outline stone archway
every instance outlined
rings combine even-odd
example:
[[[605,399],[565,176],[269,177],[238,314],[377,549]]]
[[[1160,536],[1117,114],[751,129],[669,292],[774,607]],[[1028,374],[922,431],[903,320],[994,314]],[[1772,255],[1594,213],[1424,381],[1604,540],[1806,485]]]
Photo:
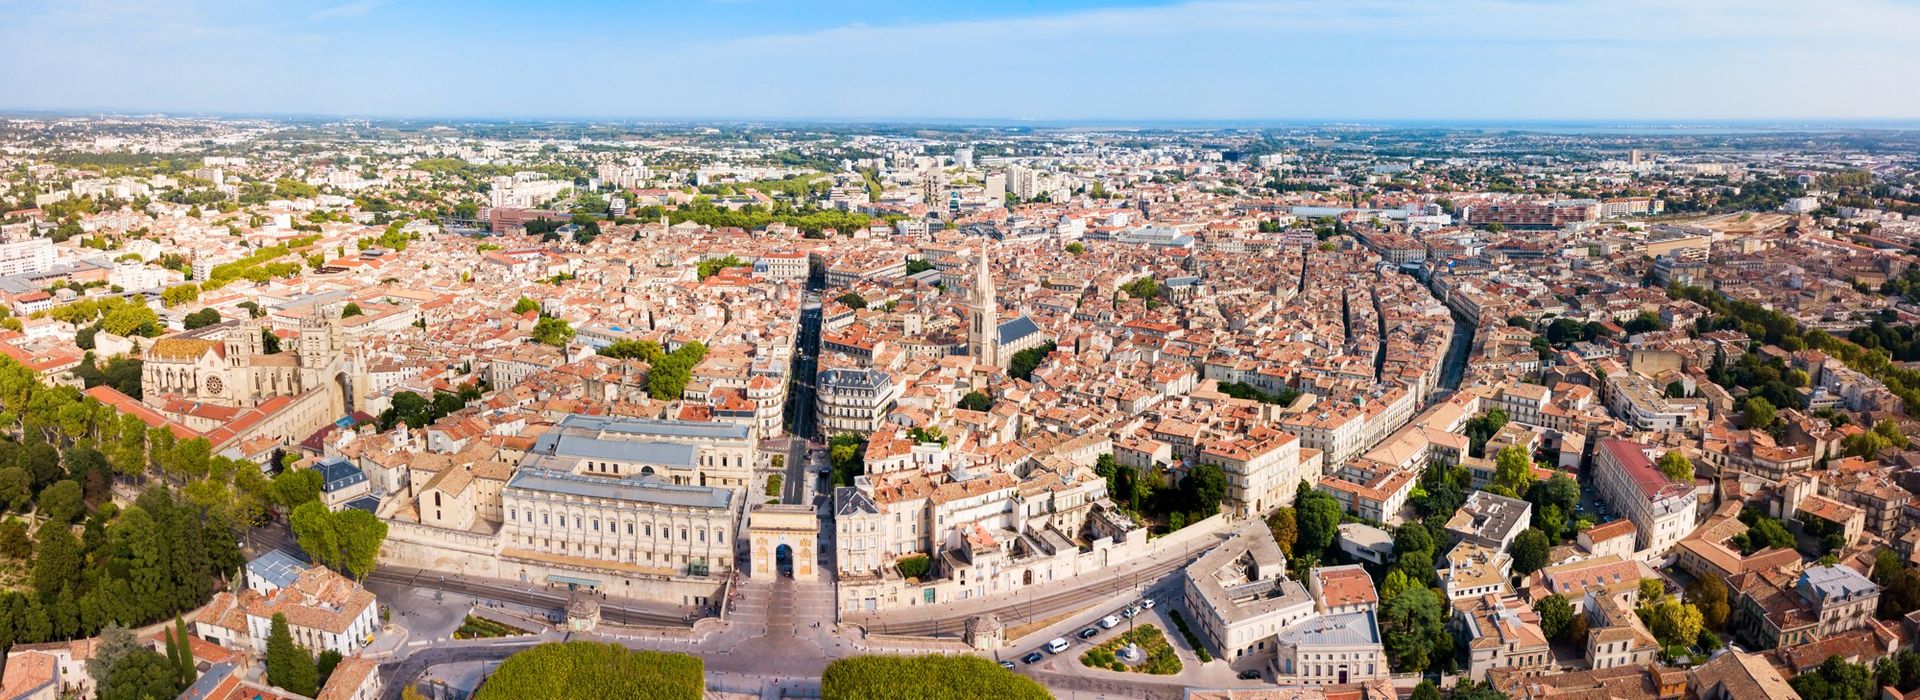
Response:
[[[812,506],[768,504],[755,506],[748,516],[749,560],[747,569],[749,578],[771,580],[781,577],[783,566],[779,552],[784,547],[790,552],[791,577],[797,581],[815,581],[819,579],[817,545],[819,534],[819,520]]]

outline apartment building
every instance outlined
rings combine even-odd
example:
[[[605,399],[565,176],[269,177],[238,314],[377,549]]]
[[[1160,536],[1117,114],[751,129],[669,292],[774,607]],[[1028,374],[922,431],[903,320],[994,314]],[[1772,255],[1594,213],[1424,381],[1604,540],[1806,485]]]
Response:
[[[1601,440],[1595,452],[1595,483],[1601,497],[1631,520],[1637,530],[1637,558],[1651,563],[1666,561],[1674,545],[1691,533],[1696,523],[1697,501],[1694,496],[1694,484],[1673,482],[1654,465],[1651,447],[1620,439]]]
[[[868,368],[834,368],[820,371],[816,384],[816,419],[822,436],[850,433],[865,436],[879,429],[887,413],[891,410],[902,389],[886,371]]]

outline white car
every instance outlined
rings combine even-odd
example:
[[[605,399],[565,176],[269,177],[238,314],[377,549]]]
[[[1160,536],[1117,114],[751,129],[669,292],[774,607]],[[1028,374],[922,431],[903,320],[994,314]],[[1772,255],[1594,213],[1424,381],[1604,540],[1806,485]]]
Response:
[[[1120,624],[1120,619],[1114,616],[1110,615],[1103,618],[1099,621],[1099,625],[1103,628],[1108,629],[1112,629]]]
[[[1147,610],[1151,610],[1155,608],[1156,602],[1150,598],[1143,598],[1140,603],[1141,607]]]
[[[1045,648],[1049,653],[1058,654],[1065,651],[1069,646],[1069,642],[1064,638],[1057,637],[1048,643]]]

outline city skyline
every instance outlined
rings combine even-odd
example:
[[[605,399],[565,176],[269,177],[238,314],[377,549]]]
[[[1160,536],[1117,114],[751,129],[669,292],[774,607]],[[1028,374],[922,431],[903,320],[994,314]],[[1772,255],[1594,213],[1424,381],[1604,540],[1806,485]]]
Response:
[[[1393,2],[1071,2],[1036,9],[1012,2],[905,8],[869,1],[790,6],[752,0],[627,8],[589,1],[540,8],[391,1],[289,3],[271,7],[189,0],[137,4],[98,0],[80,3],[2,2],[12,20],[0,32],[22,57],[0,110],[456,118],[1002,122],[1563,122],[1876,122],[1920,117],[1920,96],[1888,88],[1920,67],[1920,8],[1908,2],[1861,0],[1808,9],[1792,2],[1696,3],[1677,9],[1651,4],[1480,1],[1443,7]]]

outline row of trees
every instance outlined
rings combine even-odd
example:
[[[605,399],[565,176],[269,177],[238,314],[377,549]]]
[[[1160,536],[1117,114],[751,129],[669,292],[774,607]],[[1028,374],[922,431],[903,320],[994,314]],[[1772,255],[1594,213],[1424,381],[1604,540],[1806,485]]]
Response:
[[[670,352],[651,360],[646,382],[647,393],[656,400],[667,401],[679,399],[691,377],[691,370],[706,356],[708,349],[702,342],[690,341]]]
[[[357,580],[362,580],[373,571],[379,550],[388,532],[388,525],[370,513],[354,508],[331,511],[316,499],[303,504],[293,510],[289,519],[290,526],[301,548],[316,562],[348,574]]]
[[[68,523],[48,519],[39,526],[32,549],[31,590],[0,593],[0,648],[13,643],[33,643],[93,636],[109,623],[136,626],[167,618],[200,605],[235,573],[243,560],[229,528],[203,508],[175,500],[166,488],[151,488],[124,511],[106,502],[85,519],[78,537]]]
[[[399,391],[391,398],[390,407],[376,418],[377,425],[381,431],[391,430],[396,424],[403,423],[414,429],[422,428],[465,407],[467,403],[479,399],[483,392],[476,384],[466,384],[454,393],[435,391],[431,400],[411,391]]]
[[[1010,359],[1009,364],[1008,375],[1014,378],[1025,380],[1030,379],[1033,372],[1046,358],[1058,348],[1054,342],[1049,341],[1041,345],[1016,352]]]
[[[1227,477],[1220,465],[1205,463],[1193,466],[1174,488],[1162,488],[1159,476],[1119,463],[1110,453],[1101,455],[1096,459],[1095,472],[1107,480],[1109,498],[1119,506],[1143,521],[1157,521],[1164,524],[1166,532],[1174,531],[1218,513],[1228,487]]]
[[[618,644],[574,641],[542,644],[510,656],[474,693],[475,700],[517,700],[521,698],[548,698],[554,700],[581,700],[610,698],[697,700],[705,694],[704,663],[699,657],[663,652],[630,650]]]
[[[1792,351],[1805,348],[1818,350],[1839,359],[1849,367],[1882,382],[1903,401],[1909,415],[1920,416],[1920,371],[1896,365],[1891,352],[1885,347],[1869,348],[1847,339],[1837,338],[1817,329],[1802,329],[1796,320],[1779,312],[1750,302],[1730,299],[1719,292],[1697,287],[1669,287],[1670,297],[1693,301],[1706,307],[1713,313],[1699,323],[1702,331],[1736,327],[1750,336]],[[1779,401],[1769,396],[1776,406],[1798,406],[1797,402],[1790,398]],[[1876,337],[1883,335],[1869,330]]]
[[[890,656],[861,656],[836,660],[828,665],[822,676],[822,697],[846,700],[971,700],[975,698],[996,698],[1008,700],[1043,700],[1052,697],[1044,687],[1034,680],[1007,670],[982,657],[929,655],[916,657]]]

